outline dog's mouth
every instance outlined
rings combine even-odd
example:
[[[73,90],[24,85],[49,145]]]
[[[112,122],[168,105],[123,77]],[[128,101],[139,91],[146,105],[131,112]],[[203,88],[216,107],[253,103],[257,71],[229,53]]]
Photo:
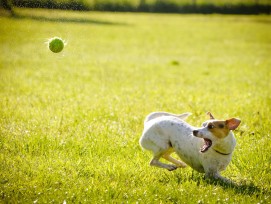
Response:
[[[204,141],[204,145],[201,147],[200,151],[203,153],[207,151],[212,145],[212,141],[210,139],[204,138],[203,137]]]

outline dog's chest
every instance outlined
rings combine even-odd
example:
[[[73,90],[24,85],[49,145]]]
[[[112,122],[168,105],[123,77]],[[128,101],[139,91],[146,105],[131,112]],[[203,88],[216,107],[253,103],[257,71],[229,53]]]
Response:
[[[175,137],[171,142],[174,149],[177,154],[183,161],[194,169],[200,172],[204,172],[204,170],[200,156],[200,148],[203,144],[203,140],[199,138],[194,137],[189,133],[185,131],[181,134]]]
[[[183,142],[179,141],[175,146],[173,146],[174,149],[177,154],[181,159],[183,161],[187,164],[194,169],[199,172],[204,172],[204,169],[202,165],[201,159],[199,154],[201,153],[199,151],[200,147],[199,142],[200,142],[198,138],[192,138],[187,137]]]

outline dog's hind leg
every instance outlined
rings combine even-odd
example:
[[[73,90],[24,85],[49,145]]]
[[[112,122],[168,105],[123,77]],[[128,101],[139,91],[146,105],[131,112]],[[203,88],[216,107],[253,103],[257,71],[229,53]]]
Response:
[[[150,163],[151,166],[155,166],[160,168],[164,168],[170,171],[172,171],[178,168],[176,165],[168,164],[163,163],[158,160],[162,157],[162,155],[165,153],[163,152],[164,153],[154,154],[154,156]]]
[[[176,170],[178,167],[174,165],[168,164],[163,163],[159,161],[159,159],[154,157],[151,161],[150,164],[151,166],[155,166],[160,168],[164,168],[170,171]]]
[[[171,150],[167,151],[162,157],[168,161],[174,164],[179,168],[185,168],[187,165],[183,162],[176,159],[170,156],[174,151],[172,148]]]

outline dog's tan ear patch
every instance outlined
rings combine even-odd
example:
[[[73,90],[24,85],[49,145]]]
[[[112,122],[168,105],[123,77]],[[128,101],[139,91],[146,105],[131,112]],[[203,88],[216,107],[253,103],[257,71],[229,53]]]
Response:
[[[232,118],[227,120],[226,119],[226,124],[230,130],[234,130],[238,127],[241,122],[242,121],[236,118]]]
[[[209,131],[211,131],[213,134],[214,135],[218,138],[224,138],[228,135],[230,130],[229,130],[228,126],[227,126],[225,121],[212,121],[214,122],[210,122],[207,127],[208,127]]]
[[[211,119],[215,119],[211,112],[207,112],[207,114],[210,118]]]

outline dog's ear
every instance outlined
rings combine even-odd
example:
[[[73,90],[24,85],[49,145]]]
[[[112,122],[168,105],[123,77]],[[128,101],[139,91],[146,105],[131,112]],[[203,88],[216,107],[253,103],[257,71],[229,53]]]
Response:
[[[207,112],[207,114],[210,118],[211,119],[215,119],[213,115],[212,116],[211,112]]]
[[[236,118],[232,118],[227,120],[226,119],[226,123],[227,127],[231,130],[234,130],[238,127],[241,122],[242,121]]]

